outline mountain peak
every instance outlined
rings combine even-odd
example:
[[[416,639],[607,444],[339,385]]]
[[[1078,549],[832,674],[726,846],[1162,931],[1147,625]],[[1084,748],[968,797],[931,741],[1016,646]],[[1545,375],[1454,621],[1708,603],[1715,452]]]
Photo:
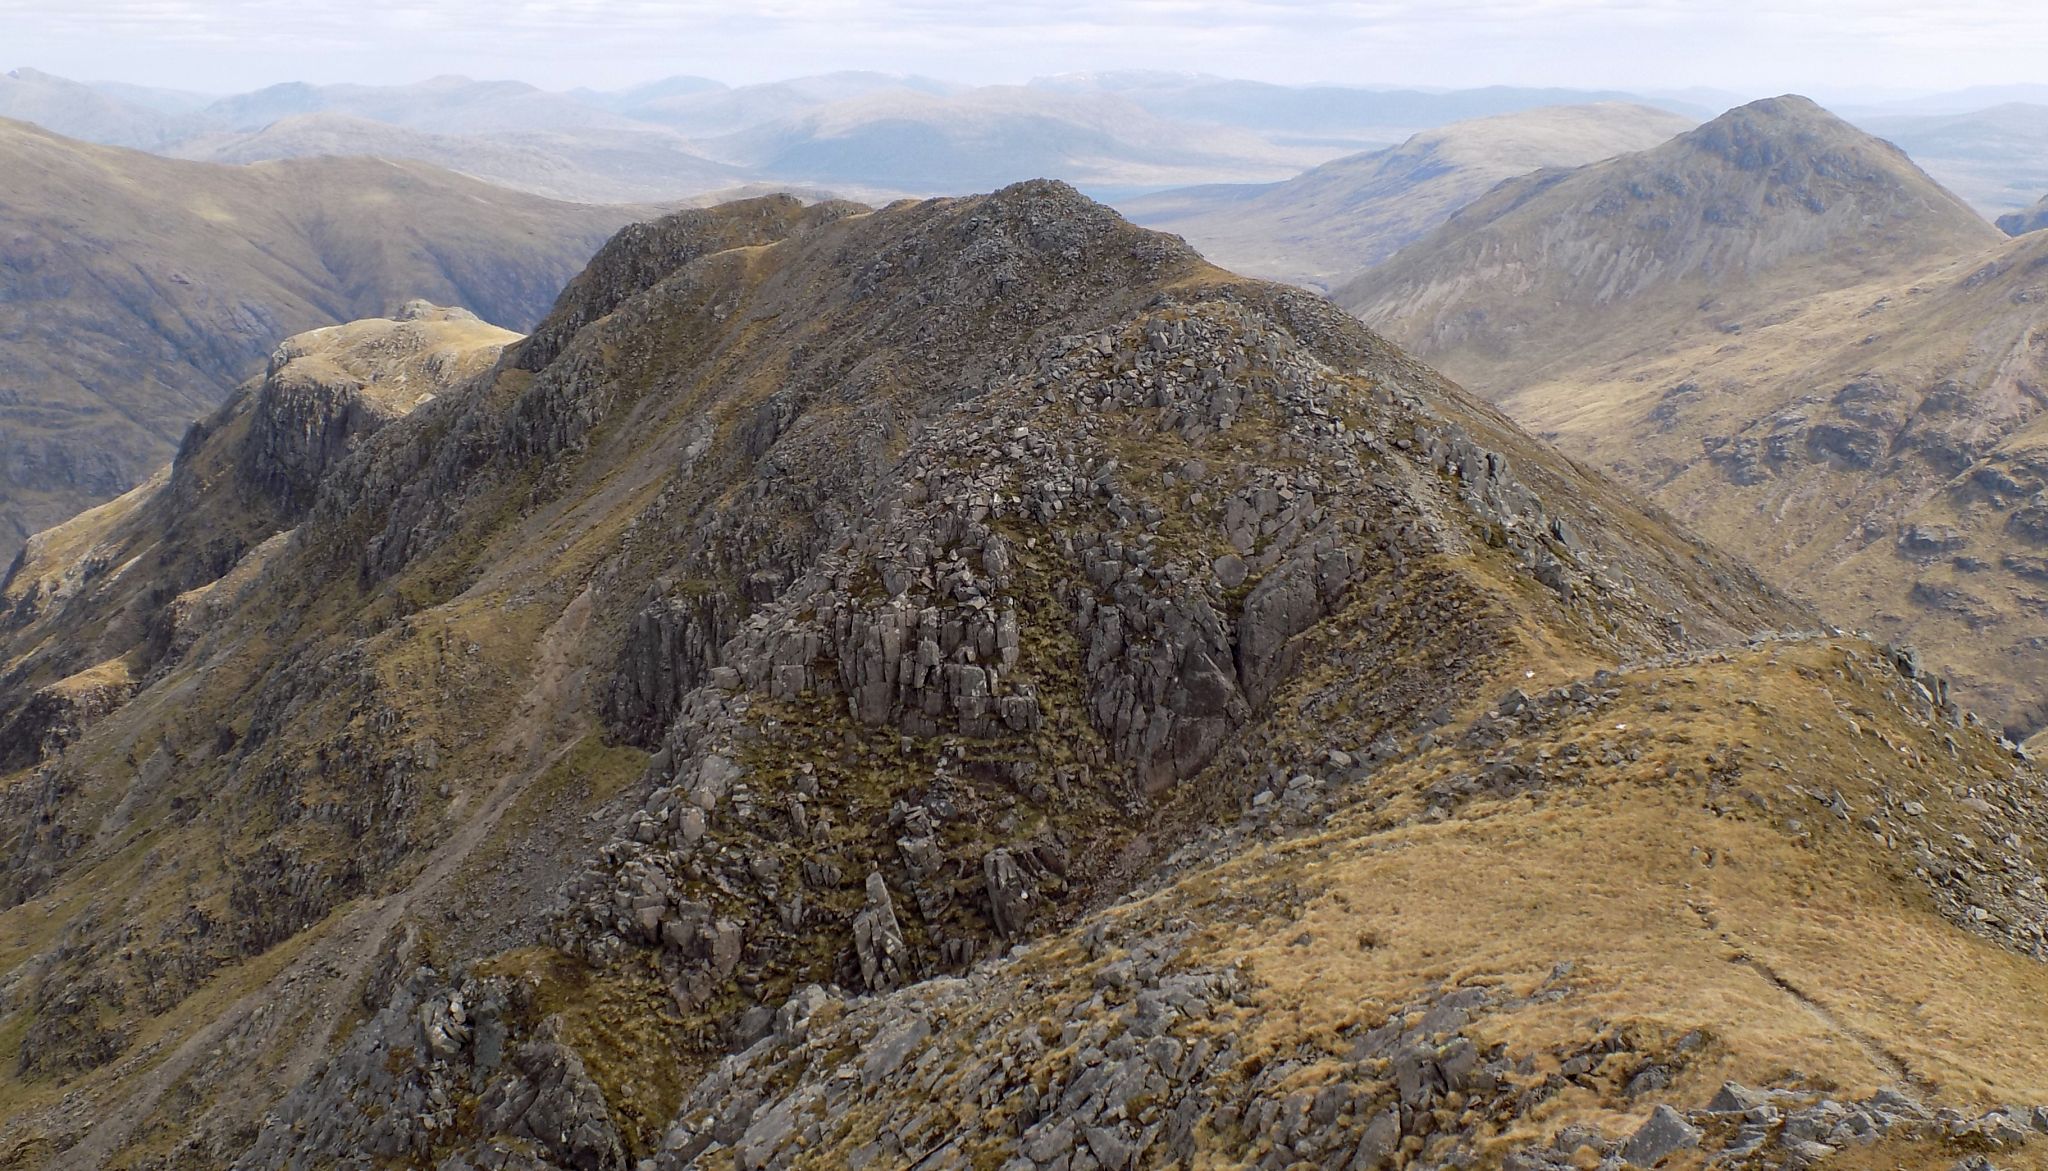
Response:
[[[2042,376],[2040,246],[2008,240],[1899,151],[1805,99],[1788,95],[1740,107],[1654,151],[1507,183],[1425,241],[1344,290],[1366,319],[1536,428],[1638,485],[1791,588],[1827,602],[1836,620],[1911,641],[1957,677],[1959,693],[2021,738],[2048,725],[2048,688],[2021,664],[2044,630],[2035,598],[2047,573],[2028,533],[2042,466],[2030,429]]]
[[[1840,119],[1811,98],[1795,93],[1787,93],[1773,97],[1759,99],[1733,107],[1724,114],[1723,118],[1732,118],[1746,115],[1791,120],[1803,120],[1841,123]]]
[[[1741,170],[1759,172],[1787,166],[1825,171],[1826,167],[1818,155],[1831,155],[1839,161],[1843,156],[1864,155],[1861,169],[1868,171],[1881,167],[1907,170],[1920,181],[1932,184],[1899,150],[1849,124],[1810,99],[1799,95],[1785,95],[1741,105],[1706,123],[1684,138],[1692,147],[1721,157]]]
[[[1770,305],[1819,289],[1842,287],[1998,244],[2000,235],[1989,223],[1890,145],[1849,125],[1807,99],[1790,95],[1741,106],[1661,146],[1566,172],[1542,172],[1504,183],[1431,235],[1334,294],[1338,300],[1457,376],[1490,386],[1487,363],[1532,361],[1534,352],[1553,345],[1562,358],[1602,331],[1579,316],[1652,300],[1670,313],[1698,316],[1704,303],[1725,322],[1749,305]]]

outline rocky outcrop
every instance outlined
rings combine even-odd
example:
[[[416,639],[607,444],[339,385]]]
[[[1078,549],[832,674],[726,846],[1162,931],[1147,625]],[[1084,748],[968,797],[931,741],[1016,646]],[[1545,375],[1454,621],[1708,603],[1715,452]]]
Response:
[[[415,300],[388,322],[363,323],[320,330],[289,339],[273,353],[247,412],[247,433],[236,455],[236,471],[251,488],[275,501],[280,511],[294,521],[308,509],[321,479],[369,434],[479,370],[495,356],[489,345],[512,340],[512,336],[490,328],[465,309],[445,309]]]
[[[87,726],[115,710],[133,694],[136,684],[126,663],[112,661],[35,690],[0,726],[0,769],[17,769],[58,755],[64,746],[76,740]]]
[[[0,587],[9,605],[8,636],[22,653],[9,667],[12,702],[0,698],[0,758],[14,767],[51,757],[81,723],[104,716],[127,699],[137,680],[188,650],[207,624],[246,594],[306,512],[326,474],[380,428],[489,367],[512,336],[467,312],[413,301],[397,317],[324,328],[287,340],[272,355],[267,372],[214,414],[192,426],[171,466],[137,491],[33,541]]]
[[[866,905],[853,919],[853,937],[863,985],[872,991],[889,992],[903,985],[908,974],[905,970],[906,944],[902,936],[886,881],[879,872],[872,872],[865,883]]]
[[[482,1136],[437,1165],[452,1168],[518,1166],[563,1168],[567,1171],[616,1171],[628,1165],[605,1099],[577,1051],[561,1042],[556,1018],[544,1018],[522,1030],[525,1039],[509,1040],[509,1029],[534,1014],[530,989],[522,983],[463,975],[449,981],[428,965],[400,973],[400,983],[321,1073],[278,1103],[274,1125],[235,1164],[236,1168],[373,1167],[445,1156],[455,1135]],[[399,1068],[390,1059],[398,1051],[416,1055],[416,1066]],[[403,967],[416,957],[394,952],[389,959]]]
[[[0,215],[11,225],[0,251],[8,292],[0,331],[0,367],[8,370],[0,414],[0,566],[11,560],[28,536],[135,488],[171,457],[190,420],[211,413],[263,367],[265,356],[288,337],[326,324],[389,314],[413,297],[464,305],[505,328],[528,329],[595,248],[635,214],[634,209],[555,202],[500,189],[422,164],[367,157],[301,158],[248,167],[190,163],[71,141],[18,121],[0,125]]]
[[[638,739],[656,739],[675,717],[680,704],[689,693],[709,681],[714,669],[723,665],[723,646],[738,633],[746,608],[745,600],[713,583],[685,583],[663,590],[658,582],[656,594],[635,617],[610,686],[605,715],[613,726]]]

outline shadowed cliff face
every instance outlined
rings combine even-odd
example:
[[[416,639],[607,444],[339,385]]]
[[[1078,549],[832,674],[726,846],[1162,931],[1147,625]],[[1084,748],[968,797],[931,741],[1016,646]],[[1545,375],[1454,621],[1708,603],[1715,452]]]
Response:
[[[130,489],[168,459],[183,429],[261,368],[264,358],[284,337],[318,325],[390,313],[413,297],[464,306],[501,325],[526,329],[544,313],[556,290],[634,210],[579,207],[506,192],[426,166],[364,159],[312,159],[242,168],[184,163],[62,139],[19,123],[0,123],[0,339],[0,559],[11,559],[26,535]]]
[[[1996,221],[1998,228],[2011,236],[2018,236],[2048,228],[2048,196],[2044,196],[2042,200],[2029,209],[2000,216]]]
[[[1562,844],[1543,869],[1585,872],[1586,835],[1618,834],[1683,859],[1700,798],[1740,805],[1746,715],[1723,679],[1753,677],[1773,708],[1835,719],[1821,680],[1852,671],[1875,735],[1953,736],[1974,770],[2012,767],[1941,693],[1860,644],[1762,642],[1733,667],[1708,648],[1816,620],[1314,297],[1233,277],[1056,184],[1028,183],[987,196],[868,209],[767,199],[685,214],[621,234],[563,294],[552,317],[487,370],[367,433],[319,473],[311,504],[210,617],[65,742],[9,777],[9,994],[36,1037],[16,1047],[6,1135],[25,1161],[83,1166],[167,1146],[195,1165],[599,1167],[910,1163],[952,1143],[957,1165],[1013,1160],[1143,1166],[1275,1152],[1282,1090],[1259,1067],[1415,1011],[1397,1048],[1447,1044],[1488,1006],[1516,1011],[1580,994],[1543,976],[1575,956],[1631,964],[1625,915],[1570,933],[1548,903],[1487,905],[1509,990],[1478,995],[1442,960],[1342,916],[1301,936],[1306,964],[1393,951],[1343,966],[1355,1019],[1288,1023],[1291,953],[1257,942],[1332,889],[1274,854],[1409,859],[1425,873],[1484,853],[1452,819],[1500,811],[1489,832]],[[1669,1008],[1603,995],[1600,975],[1562,1013],[1616,1028],[1538,1030],[1424,1079],[1475,1104],[1474,1069],[1501,1060],[1483,1107],[1422,1124],[1398,1074],[1367,1047],[1322,1131],[1347,1166],[1364,1139],[1476,1150],[1511,1129],[1603,1114],[1619,1090],[1570,1100],[1539,1122],[1515,1078],[1591,1051],[1757,1078],[1796,1030],[1705,1051],[1649,1020]],[[1915,931],[2018,964],[2036,915],[2016,861],[1952,891],[1866,855],[1806,854],[1770,820],[1725,841],[1807,882],[1820,864],[1866,867]],[[1051,1066],[1101,1046],[1160,1055],[1112,1105]],[[1244,1043],[1206,1047],[1177,1021],[1225,1020],[1242,1005]],[[1726,963],[1704,948],[1680,978],[1716,1002]],[[967,1075],[974,1048],[1008,1055],[1016,1079]],[[1607,668],[1626,661],[1667,681],[1644,693]],[[1055,970],[987,963],[1021,943]],[[1866,1070],[1846,1057],[1824,1067],[1860,1093]],[[1988,1086],[2016,1085],[2001,1057],[1981,1059]],[[1381,877],[1328,873],[1363,901]],[[947,1087],[922,1122],[910,1086]],[[226,460],[215,490],[254,491]],[[1865,951],[1848,968],[1898,976]],[[1012,1105],[962,1118],[985,1093]],[[1168,1132],[1168,1116],[1225,1120]],[[1737,888],[1745,909],[1780,895]]]

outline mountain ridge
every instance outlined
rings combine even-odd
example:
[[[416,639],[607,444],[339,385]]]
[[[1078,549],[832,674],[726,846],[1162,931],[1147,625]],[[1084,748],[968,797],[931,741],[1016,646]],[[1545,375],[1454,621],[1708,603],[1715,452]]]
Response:
[[[1599,1161],[1790,1159],[1944,1169],[1969,1149],[2036,1158],[2042,975],[2041,774],[1965,712],[1910,652],[1812,629],[1817,618],[1310,294],[1227,275],[1055,183],[1025,183],[988,196],[866,208],[771,199],[673,216],[615,237],[533,334],[472,380],[376,429],[328,470],[312,507],[230,608],[58,753],[4,878],[44,885],[0,919],[0,964],[20,966],[41,1060],[69,1062],[74,1080],[0,1079],[16,1160],[78,1166],[158,1152],[188,1165],[726,1169],[838,1164],[1014,1167],[1511,1165],[1537,1171]],[[70,989],[128,1007],[108,1016],[75,1011]]]
[[[1562,336],[1546,320],[1596,306],[1627,301],[1650,304],[1690,329],[1706,314],[1721,315],[1713,327],[1786,296],[1772,281],[1779,272],[1795,291],[1852,286],[1903,268],[1996,246],[1996,230],[1897,151],[1795,95],[1742,106],[1656,149],[1568,172],[1549,172],[1505,183],[1393,260],[1333,293],[1335,299],[1483,390],[1495,390],[1484,370],[1515,345],[1517,367],[1530,369],[1529,353],[1574,356],[1582,341]],[[1497,301],[1473,314],[1468,282],[1483,271]]]
[[[1236,850],[1250,839],[1204,836],[1322,775],[1359,779],[1448,737],[1487,737],[1504,691],[1558,692],[1620,660],[1654,660],[1817,621],[1736,563],[1685,536],[1310,294],[1236,278],[1056,184],[1032,182],[984,197],[865,208],[758,199],[626,230],[602,251],[541,326],[472,380],[375,429],[327,470],[311,506],[246,569],[225,565],[222,608],[156,660],[125,702],[80,707],[77,734],[10,781],[10,798],[38,809],[8,853],[9,924],[51,914],[77,926],[22,993],[36,1023],[36,1069],[71,1072],[7,1084],[11,1144],[53,1155],[95,1122],[75,1161],[168,1141],[198,1162],[529,1156],[558,1167],[657,1156],[690,1084],[812,982],[877,994],[961,970],[1129,892],[1184,842]],[[127,560],[75,606],[161,606],[145,558]],[[117,901],[139,946],[123,954],[89,927]],[[137,1008],[99,1019],[69,1010],[66,988]],[[158,744],[174,771],[113,749]],[[451,1091],[461,1120],[418,1124]],[[375,1004],[343,1054],[339,1021]],[[32,942],[0,954],[12,966],[44,954]],[[174,881],[175,906],[136,896]]]

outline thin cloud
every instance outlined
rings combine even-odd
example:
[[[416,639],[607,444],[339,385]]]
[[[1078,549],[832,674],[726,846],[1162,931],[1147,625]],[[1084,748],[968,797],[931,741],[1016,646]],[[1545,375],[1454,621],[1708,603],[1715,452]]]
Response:
[[[521,77],[544,85],[623,84],[680,72],[744,82],[846,67],[924,73],[972,81],[1018,81],[1037,74],[1130,67],[1199,71],[1284,81],[1466,85],[1490,82],[1631,87],[1702,84],[1771,89],[1856,84],[1874,78],[1930,89],[1989,81],[2045,80],[2037,48],[2048,41],[2048,5],[2010,0],[1959,0],[1936,7],[1904,0],[1732,0],[1711,6],[1690,0],[835,0],[437,0],[0,0],[0,38],[21,62],[64,73],[219,89],[290,79],[394,82],[448,72]]]

